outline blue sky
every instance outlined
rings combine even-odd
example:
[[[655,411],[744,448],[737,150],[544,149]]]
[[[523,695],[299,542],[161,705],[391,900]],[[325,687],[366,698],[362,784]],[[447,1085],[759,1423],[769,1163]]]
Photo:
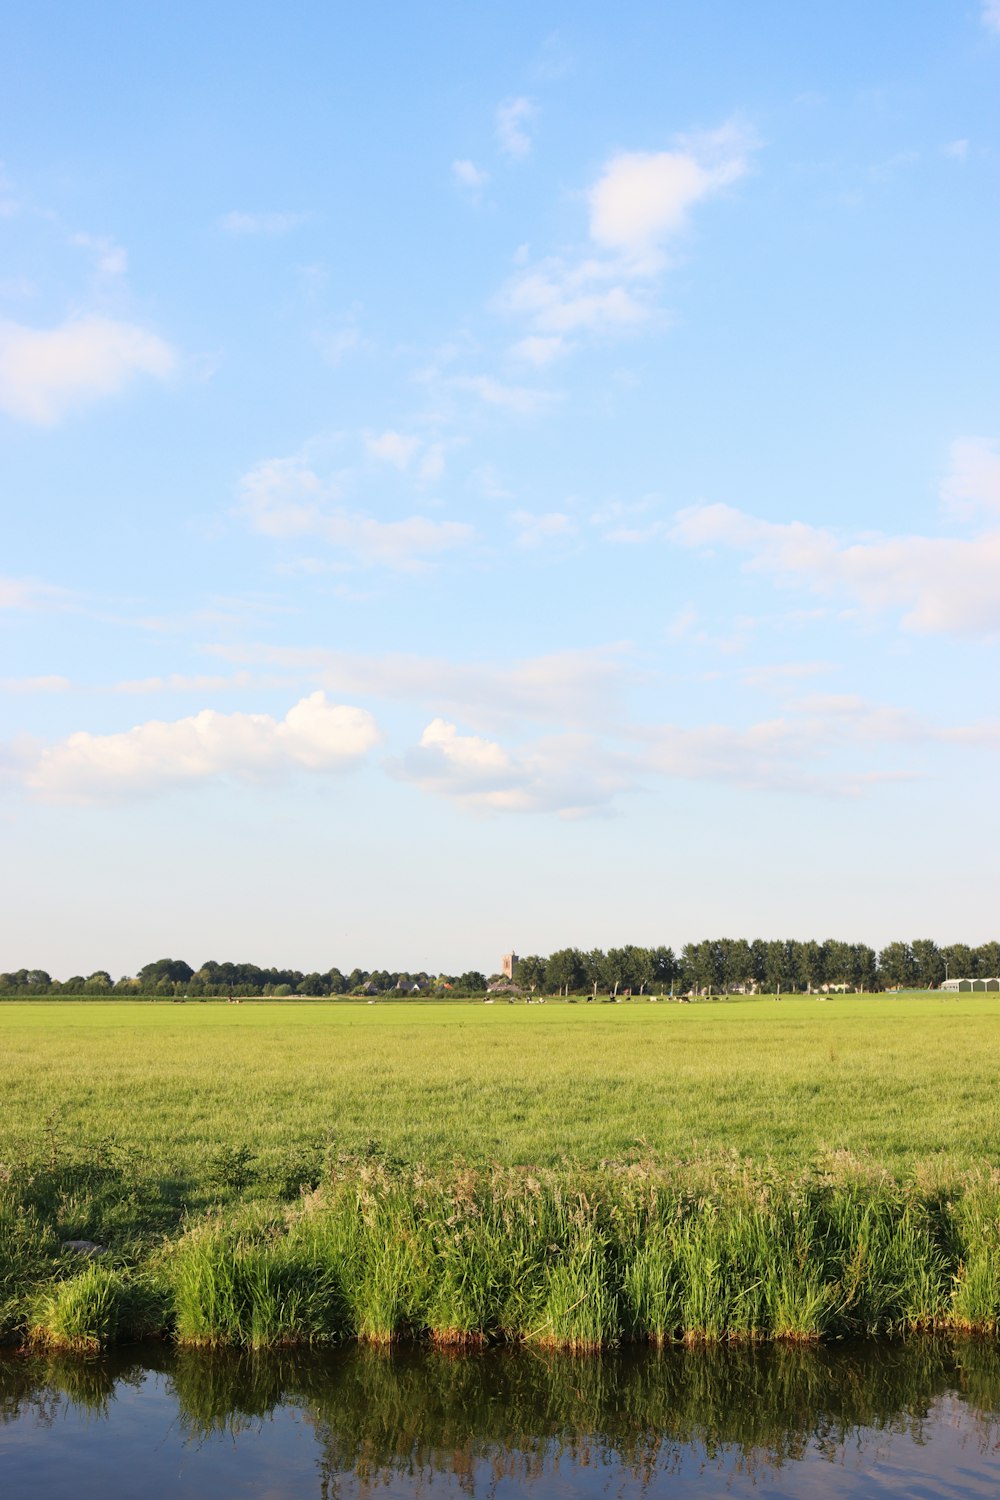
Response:
[[[5,851],[0,965],[124,973],[161,954],[302,966],[495,968],[502,950],[698,940],[707,934],[984,941],[997,930],[1000,575],[1000,113],[1000,4],[726,3],[418,5],[10,6],[0,73],[0,432],[4,526],[0,576],[0,823]]]

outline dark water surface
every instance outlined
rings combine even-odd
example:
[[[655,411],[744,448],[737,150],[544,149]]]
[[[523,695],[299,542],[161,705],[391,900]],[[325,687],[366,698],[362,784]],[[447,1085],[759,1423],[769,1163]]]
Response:
[[[320,1355],[221,1356],[144,1346],[95,1361],[0,1356],[0,1495],[5,1500],[153,1500],[170,1496],[197,1500],[449,1496],[671,1496],[842,1497],[1000,1497],[1000,1344],[915,1339],[905,1344],[831,1349],[636,1353],[581,1359],[538,1353],[496,1351],[474,1354],[356,1349]]]

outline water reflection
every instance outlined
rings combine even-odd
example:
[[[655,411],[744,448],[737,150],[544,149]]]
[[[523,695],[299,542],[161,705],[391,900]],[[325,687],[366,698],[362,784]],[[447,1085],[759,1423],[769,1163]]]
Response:
[[[904,1344],[822,1349],[668,1351],[582,1359],[505,1350],[459,1355],[423,1351],[353,1348],[333,1354],[209,1355],[157,1346],[94,1361],[8,1357],[0,1361],[0,1488],[6,1497],[50,1492],[62,1445],[70,1458],[65,1493],[114,1497],[132,1493],[122,1475],[140,1465],[145,1495],[157,1494],[156,1463],[173,1475],[163,1494],[218,1495],[221,1481],[228,1494],[342,1496],[385,1487],[389,1494],[414,1495],[434,1482],[470,1495],[604,1491],[626,1494],[656,1490],[665,1477],[694,1493],[715,1493],[722,1475],[730,1492],[742,1484],[773,1494],[915,1493],[905,1476],[934,1470],[927,1450],[942,1448],[941,1472],[926,1493],[994,1494],[1000,1474],[1000,1349],[991,1341],[914,1339]]]

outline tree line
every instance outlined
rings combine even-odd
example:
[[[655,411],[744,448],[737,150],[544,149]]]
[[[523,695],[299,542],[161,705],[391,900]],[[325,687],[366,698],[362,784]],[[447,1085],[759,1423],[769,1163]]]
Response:
[[[722,939],[687,944],[677,954],[669,946],[596,949],[562,948],[547,956],[531,955],[518,959],[513,981],[520,990],[545,995],[652,993],[699,994],[813,992],[836,987],[859,993],[898,988],[936,988],[946,979],[1000,976],[1000,942],[940,946],[930,939],[888,943],[880,952],[860,942]],[[40,968],[0,973],[0,995],[150,996],[203,998],[372,996],[378,994],[464,996],[481,994],[501,977],[470,970],[460,974],[354,969],[345,975],[337,968],[312,973],[240,963],[207,961],[196,970],[185,961],[165,958],[144,965],[136,975],[113,979],[105,969],[59,981]]]

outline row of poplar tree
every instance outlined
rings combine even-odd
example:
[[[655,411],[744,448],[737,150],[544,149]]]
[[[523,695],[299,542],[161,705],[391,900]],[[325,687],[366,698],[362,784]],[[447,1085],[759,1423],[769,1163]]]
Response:
[[[514,977],[517,987],[539,994],[803,992],[836,985],[860,992],[892,988],[934,988],[947,978],[995,977],[1000,973],[1000,942],[988,942],[976,947],[960,944],[941,946],[929,939],[890,943],[879,952],[860,942],[720,939],[685,945],[678,954],[670,946],[597,949],[562,948],[547,956],[531,955],[518,959]],[[0,973],[0,995],[160,995],[168,997],[326,996],[397,993],[411,995],[478,995],[500,977],[470,970],[460,974],[355,969],[344,975],[336,966],[322,973],[208,961],[196,970],[183,960],[161,959],[115,981],[105,969],[59,981],[40,968]]]

